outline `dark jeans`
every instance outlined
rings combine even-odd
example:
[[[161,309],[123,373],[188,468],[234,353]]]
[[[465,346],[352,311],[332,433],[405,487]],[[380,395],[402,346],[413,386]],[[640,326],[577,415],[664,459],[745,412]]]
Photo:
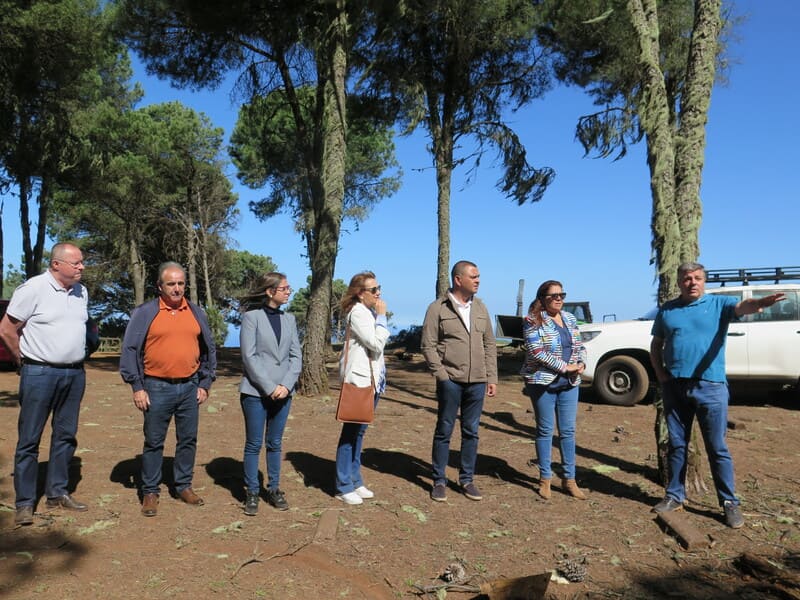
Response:
[[[199,417],[199,407],[197,399],[198,377],[194,376],[186,382],[174,383],[151,377],[145,377],[144,388],[149,395],[150,407],[144,413],[144,442],[142,458],[142,494],[158,493],[162,475],[163,448],[169,424],[173,416],[175,420],[176,446],[173,468],[175,489],[178,493],[191,486],[195,459]]]
[[[33,506],[36,502],[39,444],[48,418],[52,412],[52,430],[45,493],[50,498],[68,494],[68,468],[77,446],[76,436],[81,401],[85,386],[85,373],[82,368],[68,369],[26,364],[21,367],[19,393],[20,411],[18,421],[18,441],[15,454],[14,479],[17,507]]]
[[[727,384],[693,379],[674,379],[662,384],[664,412],[669,436],[669,448],[668,461],[671,474],[665,494],[680,502],[686,500],[685,483],[687,467],[687,452],[693,421],[696,415],[702,433],[720,506],[726,501],[738,504],[735,492],[733,461],[727,445],[727,419],[729,392]]]
[[[446,468],[448,463],[450,441],[456,420],[460,408],[461,430],[461,461],[459,473],[459,484],[465,485],[473,481],[477,457],[479,436],[479,425],[487,383],[458,383],[450,380],[437,381],[436,388],[438,407],[437,422],[433,440],[432,453],[433,479],[434,485],[446,483]]]
[[[369,425],[354,423],[343,423],[336,454],[336,480],[335,484],[336,494],[344,494],[349,493],[364,485],[361,473],[361,455],[364,435]],[[376,408],[379,398],[379,394],[375,393],[374,404]]]
[[[275,490],[279,489],[280,471],[282,456],[282,438],[291,406],[291,396],[281,400],[241,394],[240,400],[244,416],[246,437],[244,449],[243,464],[245,487],[250,491],[255,492],[259,490],[258,472],[261,449],[266,444],[267,489]]]

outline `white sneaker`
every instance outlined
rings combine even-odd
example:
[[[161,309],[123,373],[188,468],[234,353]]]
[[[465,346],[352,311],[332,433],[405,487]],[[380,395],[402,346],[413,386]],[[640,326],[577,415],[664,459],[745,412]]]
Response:
[[[362,485],[354,490],[355,493],[363,499],[370,499],[374,498],[374,493],[366,487]]]
[[[358,505],[363,503],[362,497],[355,492],[351,492],[343,494],[336,494],[335,498],[349,505]]]

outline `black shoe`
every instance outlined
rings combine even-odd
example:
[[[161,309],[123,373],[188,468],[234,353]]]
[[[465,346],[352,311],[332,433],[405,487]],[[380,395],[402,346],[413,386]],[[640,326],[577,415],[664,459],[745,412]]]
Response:
[[[284,493],[278,489],[267,489],[266,491],[267,499],[268,503],[275,508],[279,510],[288,510],[289,508],[288,502],[286,501]]]
[[[683,506],[684,505],[671,497],[667,496],[663,499],[651,509],[651,512],[657,513],[657,514],[682,510]]]
[[[725,501],[723,505],[726,525],[735,529],[741,528],[744,524],[744,519],[739,505],[731,501]]]
[[[248,490],[246,493],[246,497],[244,509],[244,514],[250,516],[254,516],[258,513],[259,500],[259,496],[258,492],[252,492]]]
[[[82,512],[88,510],[88,506],[72,498],[69,494],[62,495],[62,496],[46,499],[46,507],[51,508],[56,508],[61,507],[70,510],[78,511]]]
[[[462,491],[467,498],[471,500],[478,501],[482,500],[483,497],[481,493],[473,482],[470,482],[461,486]]]
[[[15,522],[16,525],[21,526],[31,525],[33,522],[33,506],[27,505],[25,506],[21,506],[16,508]]]
[[[431,492],[431,499],[438,502],[445,502],[447,498],[446,497],[446,484],[440,483],[434,485]]]

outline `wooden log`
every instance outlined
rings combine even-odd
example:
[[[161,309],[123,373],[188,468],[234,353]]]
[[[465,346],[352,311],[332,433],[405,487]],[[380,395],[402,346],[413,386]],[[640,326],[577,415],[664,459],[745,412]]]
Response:
[[[736,565],[743,571],[761,581],[766,581],[778,589],[786,597],[795,598],[800,599],[800,577],[789,570],[777,567],[764,559],[749,553],[743,553],[736,561]]]
[[[681,544],[689,551],[710,547],[711,543],[710,538],[691,524],[685,514],[681,511],[671,511],[657,514],[657,520],[674,532]]]
[[[314,541],[318,543],[334,540],[337,535],[339,511],[335,510],[325,510],[321,515],[315,532]]]
[[[549,571],[537,575],[506,579],[497,580],[490,582],[480,584],[480,593],[488,596],[490,600],[538,600],[543,598],[549,584],[551,575]]]

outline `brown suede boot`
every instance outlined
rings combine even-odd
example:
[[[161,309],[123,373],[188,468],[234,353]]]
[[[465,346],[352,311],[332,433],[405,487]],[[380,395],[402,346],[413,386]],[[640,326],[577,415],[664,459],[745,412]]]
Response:
[[[562,489],[570,495],[575,498],[582,500],[586,500],[586,496],[584,492],[580,489],[574,479],[562,479]]]
[[[539,485],[538,494],[543,498],[547,500],[551,499],[551,479],[539,479]]]

